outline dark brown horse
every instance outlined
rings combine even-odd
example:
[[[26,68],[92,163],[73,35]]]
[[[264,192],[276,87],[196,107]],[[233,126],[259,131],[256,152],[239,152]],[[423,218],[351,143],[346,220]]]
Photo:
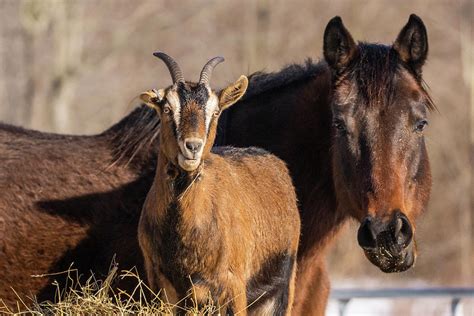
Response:
[[[361,223],[358,233],[358,241],[370,261],[385,272],[397,272],[407,270],[414,264],[416,256],[415,220],[426,207],[430,193],[431,180],[429,163],[422,130],[427,126],[427,112],[435,107],[423,86],[421,68],[427,56],[428,47],[426,30],[420,18],[413,14],[392,46],[362,43],[356,44],[338,16],[330,21],[324,35],[324,54],[326,62],[315,65],[309,63],[304,67],[294,65],[274,75],[255,75],[250,78],[253,85],[265,90],[251,89],[243,103],[235,107],[223,118],[226,127],[221,139],[226,144],[241,146],[258,146],[266,148],[287,162],[293,177],[300,203],[302,234],[299,252],[295,315],[323,314],[329,290],[329,285],[325,264],[326,250],[344,221],[353,217]]]
[[[94,136],[70,136],[49,134],[26,130],[7,125],[0,125],[0,299],[12,307],[17,298],[11,287],[22,297],[37,295],[39,300],[54,299],[55,287],[50,284],[55,277],[64,286],[65,274],[53,277],[32,278],[33,275],[65,271],[73,264],[86,279],[91,270],[101,277],[106,275],[115,253],[121,268],[141,267],[141,257],[136,236],[140,210],[153,179],[156,154],[148,155],[149,149],[140,150],[130,137],[156,133],[157,124],[153,110],[143,106],[102,134]],[[150,123],[141,131],[135,128],[139,122],[146,120]],[[119,284],[126,288],[129,284]],[[132,152],[137,153],[133,158]]]
[[[299,252],[299,272],[294,315],[322,314],[325,308],[329,287],[325,263],[326,250],[344,222],[351,217],[362,222],[357,238],[368,258],[385,272],[403,271],[411,266],[415,259],[415,219],[426,206],[430,189],[430,172],[422,131],[426,124],[426,112],[434,107],[422,84],[421,68],[426,58],[428,47],[425,27],[418,17],[412,16],[392,46],[355,43],[339,18],[332,19],[325,32],[324,55],[327,62],[292,65],[277,73],[252,75],[246,98],[221,118],[218,143],[240,146],[259,146],[271,151],[287,162],[297,190],[302,218],[302,236]],[[4,126],[0,128],[0,148],[2,163],[0,167],[0,224],[0,280],[0,297],[12,298],[8,285],[13,284],[20,294],[41,293],[40,298],[52,298],[52,291],[45,280],[31,280],[28,275],[64,270],[73,261],[82,273],[106,273],[112,254],[116,253],[121,268],[143,265],[136,239],[136,225],[143,199],[152,180],[157,155],[146,148],[155,141],[159,123],[149,110],[141,107],[114,127],[100,135],[88,137],[74,137],[44,134]],[[137,119],[149,122],[146,130],[132,128]]]

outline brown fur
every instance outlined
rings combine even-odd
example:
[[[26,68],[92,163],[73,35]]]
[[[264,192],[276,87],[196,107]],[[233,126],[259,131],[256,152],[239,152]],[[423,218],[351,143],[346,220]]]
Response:
[[[72,268],[77,269],[82,281],[88,278],[91,270],[99,279],[106,276],[114,255],[119,263],[119,268],[130,269],[134,266],[141,267],[141,257],[135,236],[139,217],[139,204],[143,204],[146,193],[151,183],[154,169],[150,164],[153,160],[153,153],[140,153],[127,164],[131,156],[120,149],[130,132],[131,122],[146,119],[152,110],[140,108],[118,124],[102,134],[94,136],[74,136],[47,134],[0,124],[0,224],[0,268],[0,298],[11,307],[15,307],[18,298],[15,292],[28,304],[32,302],[27,297],[38,296],[38,300],[54,299],[56,289],[52,282],[55,278],[62,288],[66,282],[65,274],[46,277],[31,277],[37,275],[65,271],[73,264]],[[125,280],[115,285],[124,288],[134,287]],[[143,129],[149,132],[154,130],[155,125]],[[119,150],[123,155],[120,160],[118,154]]]
[[[135,265],[141,270],[141,259],[135,234],[140,210],[155,174],[157,142],[156,137],[159,130],[159,121],[151,110],[140,108],[103,134],[89,137],[54,135],[24,130],[0,124],[0,186],[0,214],[2,218],[0,258],[0,281],[0,297],[9,299],[8,303],[14,306],[15,298],[10,289],[11,281],[23,298],[28,294],[40,294],[40,299],[54,299],[54,289],[46,286],[59,276],[32,280],[28,275],[65,270],[73,262],[85,276],[91,271],[104,275],[114,252],[121,268],[129,268]],[[275,154],[286,162],[296,188],[300,207],[302,231],[298,255],[298,270],[294,315],[319,315],[324,312],[329,291],[329,282],[325,261],[326,253],[343,223],[352,217],[361,218],[365,214],[348,212],[353,204],[349,197],[343,197],[341,185],[336,196],[333,172],[333,120],[332,105],[336,87],[333,81],[333,71],[325,62],[315,63],[309,61],[303,65],[291,65],[276,73],[261,73],[251,76],[247,95],[234,107],[223,113],[218,126],[217,145],[259,146]],[[398,62],[396,68],[404,73],[403,81],[399,76],[396,85],[379,85],[380,81],[370,80],[372,73],[361,73],[365,83],[372,84],[368,91],[379,91],[376,95],[388,95],[390,91],[398,90],[414,100],[424,100],[428,110],[433,109],[429,96],[423,88],[421,74],[404,62]],[[421,190],[423,199],[411,198],[407,209],[411,209],[410,221],[414,227],[420,210],[424,208],[429,197],[430,180],[425,176],[424,181],[415,183]],[[373,59],[381,61],[366,67],[370,72],[376,66],[382,71],[387,49]],[[424,155],[425,174],[429,174],[429,165],[425,147],[421,145]],[[396,114],[396,104],[390,104],[385,111]],[[385,77],[393,77],[397,72],[384,72]],[[394,120],[385,123],[386,129],[394,124]],[[33,254],[40,253],[47,246],[47,251],[39,257]],[[380,156],[379,160],[388,162],[387,156]],[[342,93],[345,85],[339,85],[337,89]],[[358,175],[358,179],[364,179],[368,173]],[[337,80],[341,81],[350,74],[346,73]],[[373,215],[378,206],[369,208]],[[96,177],[97,170],[103,170],[100,177]],[[2,249],[11,249],[6,256]],[[406,166],[416,165],[407,161]]]
[[[210,294],[214,304],[221,306],[220,312],[224,314],[247,314],[247,306],[251,305],[248,312],[253,315],[290,315],[293,298],[297,251],[299,236],[299,218],[294,190],[288,171],[284,163],[273,155],[257,148],[239,149],[221,147],[209,152],[214,140],[218,116],[213,114],[200,167],[192,171],[183,170],[175,157],[182,151],[177,144],[191,135],[206,138],[205,115],[202,106],[191,100],[175,109],[181,113],[180,121],[174,120],[175,116],[172,112],[164,113],[163,108],[168,106],[165,99],[154,105],[162,119],[160,138],[160,151],[155,179],[144,205],[138,231],[140,244],[144,257],[148,280],[154,290],[164,289],[167,299],[174,303],[203,306],[208,302]],[[223,109],[226,99],[232,98],[232,103],[236,102],[246,89],[246,85],[240,94],[221,94],[219,109]],[[281,270],[276,270],[284,262]],[[192,299],[185,299],[189,294]]]

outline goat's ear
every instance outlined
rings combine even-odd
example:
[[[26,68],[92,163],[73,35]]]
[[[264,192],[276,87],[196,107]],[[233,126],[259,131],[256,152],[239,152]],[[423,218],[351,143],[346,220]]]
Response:
[[[417,74],[421,74],[421,69],[428,55],[428,40],[426,28],[422,20],[416,14],[411,14],[407,23],[400,32],[396,40],[393,45],[394,50],[398,53],[401,59],[414,70]]]
[[[221,111],[224,110],[239,101],[246,91],[248,86],[248,80],[246,76],[242,75],[236,82],[230,85],[221,91],[219,98],[219,107]]]
[[[165,93],[166,92],[162,89],[158,90],[153,89],[144,92],[140,94],[140,98],[145,104],[151,108],[155,109],[159,114],[160,112],[158,104],[163,100]]]
[[[329,21],[326,27],[324,34],[323,52],[325,59],[330,67],[336,70],[340,70],[348,65],[356,55],[357,51],[357,46],[348,30],[344,27],[342,20],[338,15]]]

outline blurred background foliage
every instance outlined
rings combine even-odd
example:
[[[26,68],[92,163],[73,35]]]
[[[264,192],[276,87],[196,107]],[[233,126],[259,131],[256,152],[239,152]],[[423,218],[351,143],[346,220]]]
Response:
[[[179,61],[188,80],[197,80],[202,65],[211,57],[223,54],[227,61],[218,67],[213,79],[214,86],[219,87],[236,79],[239,75],[261,70],[276,71],[289,63],[302,63],[307,57],[318,61],[322,56],[322,37],[325,25],[334,15],[340,15],[355,39],[373,42],[392,43],[411,13],[417,13],[424,21],[428,30],[430,49],[429,59],[424,69],[424,76],[439,110],[431,114],[427,140],[434,176],[433,193],[428,211],[418,223],[418,243],[419,255],[416,267],[402,274],[384,274],[366,260],[356,242],[356,223],[349,224],[331,251],[329,263],[333,284],[362,283],[375,286],[388,286],[414,282],[442,285],[474,285],[473,172],[474,140],[473,75],[473,2],[468,0],[446,1],[413,0],[409,1],[375,0],[339,1],[278,0],[192,1],[156,0],[129,1],[125,0],[77,1],[43,0],[0,0],[0,120],[29,128],[62,133],[89,134],[100,132],[128,113],[137,103],[136,96],[145,89],[170,85],[170,77],[165,67],[151,55],[157,49],[167,52]]]

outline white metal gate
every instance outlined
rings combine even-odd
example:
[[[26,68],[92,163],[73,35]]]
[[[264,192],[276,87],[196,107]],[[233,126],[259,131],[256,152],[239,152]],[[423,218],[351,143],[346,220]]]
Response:
[[[469,288],[398,288],[376,289],[360,289],[356,288],[352,289],[334,289],[331,293],[330,299],[338,302],[339,316],[346,316],[347,306],[351,300],[361,298],[365,299],[386,298],[419,298],[444,297],[451,298],[451,306],[450,310],[452,316],[455,316],[461,302],[462,298],[474,298],[474,288]]]

